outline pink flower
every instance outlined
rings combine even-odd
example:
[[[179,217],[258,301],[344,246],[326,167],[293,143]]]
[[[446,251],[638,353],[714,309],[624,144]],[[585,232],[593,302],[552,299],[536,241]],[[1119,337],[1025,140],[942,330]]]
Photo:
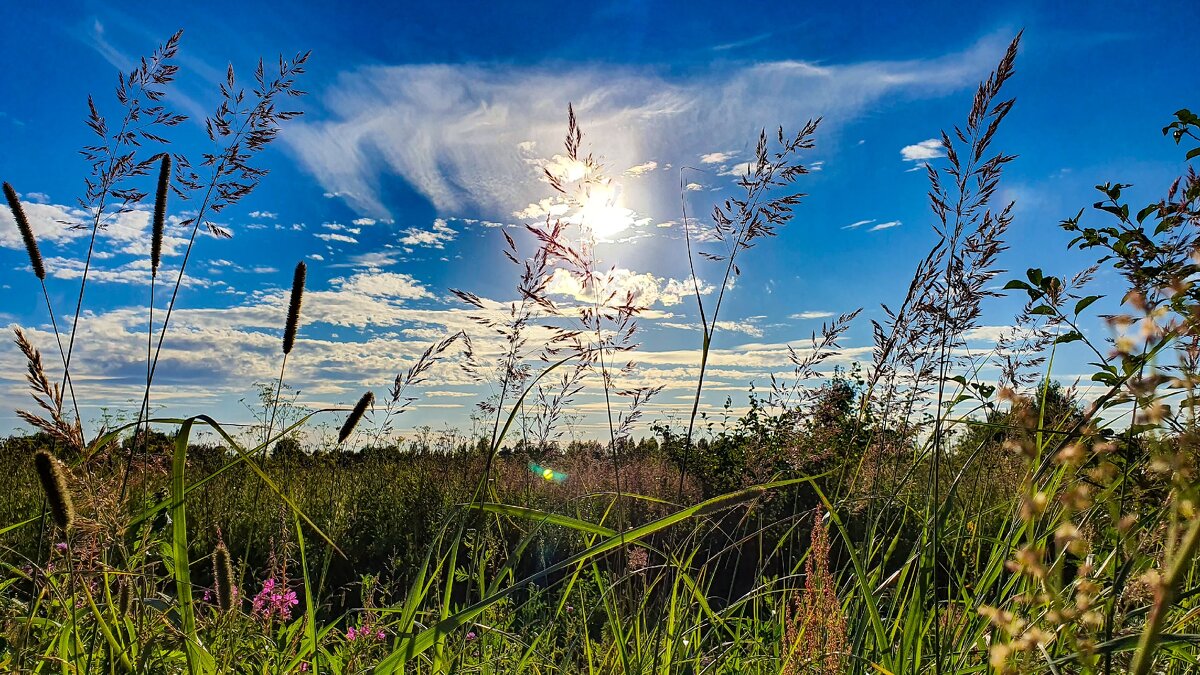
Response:
[[[476,633],[473,631],[469,631],[466,636],[467,641],[472,641],[476,639]]]
[[[386,639],[386,632],[382,629],[373,629],[369,623],[362,623],[358,628],[350,627],[346,629],[346,638],[348,641],[375,640],[382,641]]]
[[[296,591],[288,589],[285,586],[278,588],[275,578],[269,578],[264,581],[261,591],[252,599],[252,613],[257,615],[269,622],[276,619],[285,621],[291,619],[291,608],[299,604]]]

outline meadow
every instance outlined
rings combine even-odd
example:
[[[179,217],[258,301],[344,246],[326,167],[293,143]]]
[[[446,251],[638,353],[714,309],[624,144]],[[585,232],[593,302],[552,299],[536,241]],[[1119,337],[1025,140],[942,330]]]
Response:
[[[354,408],[311,410],[297,404],[288,382],[287,356],[303,347],[306,264],[295,266],[287,312],[279,317],[278,379],[262,386],[248,428],[207,416],[155,417],[156,369],[190,256],[203,254],[198,233],[224,234],[208,217],[240,202],[268,177],[255,160],[289,122],[308,54],[260,63],[248,91],[229,69],[217,111],[205,121],[212,150],[196,159],[169,152],[168,136],[185,118],[163,102],[177,72],[178,33],[119,80],[116,97],[91,106],[86,205],[93,234],[115,213],[153,202],[145,387],[140,409],[87,432],[72,381],[72,356],[92,259],[89,249],[77,303],[55,308],[44,292],[47,331],[15,329],[33,405],[19,414],[33,432],[0,441],[0,671],[53,673],[955,673],[1187,673],[1200,669],[1200,587],[1195,388],[1200,380],[1200,179],[1190,166],[1155,203],[1130,205],[1117,181],[1098,184],[1097,200],[1061,221],[1062,247],[1094,254],[1095,265],[1082,270],[1027,270],[1004,254],[1014,206],[995,201],[1010,155],[992,145],[1014,103],[1002,90],[1016,73],[1020,35],[941,138],[945,161],[927,168],[934,240],[873,330],[871,358],[848,369],[829,367],[858,312],[837,316],[792,353],[793,369],[751,395],[749,411],[719,418],[699,410],[726,291],[803,204],[804,154],[820,142],[820,119],[791,130],[763,131],[734,197],[703,215],[681,214],[693,282],[699,289],[702,264],[716,292],[695,295],[699,368],[690,415],[680,423],[649,422],[644,408],[659,390],[614,384],[636,368],[639,308],[634,297],[610,293],[589,227],[550,218],[496,247],[517,269],[516,300],[499,308],[464,290],[454,294],[476,314],[479,332],[503,338],[499,355],[476,352],[466,331],[436,341],[381,391],[366,383]],[[436,367],[463,368],[496,391],[459,430],[400,431],[403,417]],[[563,155],[582,169],[573,176],[546,173],[549,187],[570,200],[610,186],[601,162],[584,151],[586,121],[567,109]],[[1025,307],[989,353],[965,348],[990,298],[1020,297]],[[608,429],[600,440],[567,439],[565,429],[584,388],[604,394]],[[186,202],[191,236],[177,277],[159,276],[165,218]],[[1200,117],[1164,111],[1163,142],[1176,144],[1185,163],[1200,156]],[[16,188],[4,183],[5,197],[28,251],[29,271],[45,288],[46,264]],[[1055,357],[1068,349],[1089,355],[1088,398],[1055,375]],[[1094,277],[1119,279],[1121,314],[1095,316]],[[565,305],[547,290],[558,271],[578,281],[593,302]]]

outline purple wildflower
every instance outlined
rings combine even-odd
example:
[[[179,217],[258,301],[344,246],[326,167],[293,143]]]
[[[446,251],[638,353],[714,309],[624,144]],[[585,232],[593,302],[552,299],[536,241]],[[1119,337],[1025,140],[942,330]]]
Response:
[[[281,585],[277,586],[275,578],[269,578],[263,582],[262,590],[252,599],[252,613],[269,622],[276,619],[284,621],[291,619],[291,609],[299,603],[296,592]]]

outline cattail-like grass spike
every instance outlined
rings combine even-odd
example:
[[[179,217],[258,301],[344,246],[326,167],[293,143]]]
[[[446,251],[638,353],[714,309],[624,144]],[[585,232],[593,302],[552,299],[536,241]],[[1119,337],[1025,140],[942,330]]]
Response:
[[[343,425],[339,433],[338,444],[343,443],[352,433],[364,414],[366,410],[374,401],[374,393],[368,390],[360,399]]]
[[[283,341],[283,352],[286,356],[293,348],[297,331],[306,275],[306,265],[302,260],[295,269]]]
[[[45,271],[42,257],[31,227],[15,190],[9,183],[5,182],[3,186],[4,193],[26,247],[32,269],[39,280],[45,280]]]
[[[234,605],[234,581],[233,569],[229,552],[225,544],[221,541],[213,551],[214,579],[217,600],[220,608],[225,611],[229,611]]]
[[[158,180],[152,228],[152,241],[151,252],[152,276],[156,276],[161,260],[161,255],[165,224],[165,220],[168,192],[170,188],[171,158],[168,153],[163,153]]]
[[[133,607],[133,586],[134,582],[133,578],[125,578],[120,584],[117,601],[118,611],[121,616],[128,616]]]
[[[39,479],[46,494],[47,502],[54,520],[62,530],[69,531],[73,526],[75,514],[73,505],[61,464],[45,450],[35,453],[35,464]]]

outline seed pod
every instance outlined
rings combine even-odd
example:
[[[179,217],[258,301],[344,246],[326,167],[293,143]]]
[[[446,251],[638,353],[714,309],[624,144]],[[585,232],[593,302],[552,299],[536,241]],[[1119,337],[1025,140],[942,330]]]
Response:
[[[2,187],[7,200],[26,247],[32,269],[39,280],[45,280],[45,271],[42,257],[31,227],[15,190],[9,183],[5,182]]]
[[[343,443],[352,433],[364,414],[368,406],[372,405],[374,401],[374,397],[373,392],[369,391],[362,396],[341,428],[339,435],[338,444]]]
[[[234,605],[234,578],[233,569],[229,552],[225,544],[221,541],[216,547],[213,554],[214,580],[218,605],[223,611],[229,611]]]
[[[170,188],[171,159],[169,153],[163,153],[158,180],[152,228],[152,241],[151,252],[152,276],[156,276],[161,260],[161,255],[165,224],[165,218],[168,192]]]
[[[74,508],[63,470],[60,463],[46,451],[38,451],[35,456],[35,464],[39,479],[46,494],[47,502],[54,520],[63,531],[68,531],[72,528],[75,516]]]
[[[295,269],[283,341],[283,351],[285,355],[289,354],[293,347],[297,331],[306,275],[306,265],[302,260]]]

